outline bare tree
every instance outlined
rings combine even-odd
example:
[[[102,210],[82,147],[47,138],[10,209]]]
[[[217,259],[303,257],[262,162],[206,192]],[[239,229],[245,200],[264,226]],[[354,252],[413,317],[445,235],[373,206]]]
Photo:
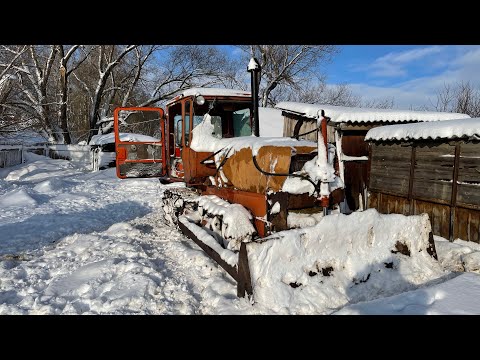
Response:
[[[394,106],[394,99],[392,96],[391,98],[387,98],[373,99],[365,100],[361,102],[360,106],[366,108],[388,109],[392,109]]]
[[[24,55],[20,57],[20,63],[13,67],[17,72],[19,81],[18,85],[21,90],[19,97],[15,105],[27,112],[32,113],[39,120],[42,127],[50,140],[60,141],[60,135],[57,127],[51,116],[51,105],[55,104],[49,93],[49,89],[48,84],[58,49],[56,45],[46,46],[37,46],[30,45]]]
[[[468,114],[473,117],[480,117],[480,92],[478,88],[474,88],[470,82],[462,82],[464,81],[451,84],[445,84],[441,90],[437,91],[435,104],[432,105],[437,111],[452,112]]]
[[[260,84],[261,103],[263,107],[275,105],[272,99],[275,95],[271,93],[278,87],[283,90],[290,88],[298,88],[299,84],[311,78],[316,78],[319,82],[323,82],[324,78],[319,71],[319,67],[321,64],[331,60],[332,56],[337,52],[337,47],[330,45],[246,45],[240,47],[245,52],[245,58],[252,56],[258,59],[262,68]]]
[[[186,45],[172,47],[157,67],[157,72],[156,85],[152,91],[149,99],[140,104],[140,106],[149,106],[167,98],[179,91],[193,87],[204,87],[216,85],[224,85],[235,78],[234,73],[234,68],[225,55],[218,48],[211,46]]]
[[[68,87],[69,75],[79,67],[87,58],[89,54],[87,52],[74,63],[72,68],[68,69],[69,60],[74,59],[74,55],[81,45],[73,45],[66,51],[63,45],[56,45],[58,46],[60,61],[58,73],[60,96],[60,100],[58,114],[58,119],[63,136],[64,143],[71,144],[72,140],[70,134],[67,117],[68,101]]]

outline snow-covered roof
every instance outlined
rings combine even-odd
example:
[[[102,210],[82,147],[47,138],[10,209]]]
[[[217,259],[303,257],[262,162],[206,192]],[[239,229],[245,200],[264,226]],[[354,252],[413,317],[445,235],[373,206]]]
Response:
[[[347,107],[328,105],[299,103],[297,102],[281,102],[276,105],[276,108],[303,116],[309,118],[316,119],[320,111],[324,110],[324,116],[329,117],[332,121],[337,123],[354,122],[392,122],[415,121],[420,121],[424,122],[429,121],[449,120],[456,119],[470,118],[469,115],[457,113],[436,112],[384,109],[378,109]]]
[[[251,93],[247,91],[231,89],[221,88],[192,88],[175,93],[174,98],[169,102],[171,102],[179,97],[193,96],[198,94],[204,96],[231,96],[246,97],[250,97]]]
[[[385,126],[374,128],[368,131],[365,140],[377,141],[384,140],[440,139],[468,138],[472,137],[480,139],[480,118],[471,118],[469,119],[462,119],[445,122],[429,123],[422,123],[402,124]]]
[[[119,135],[121,142],[157,142],[162,140],[145,135],[140,134],[126,133],[120,133]],[[115,143],[115,138],[114,133],[108,133],[110,134],[96,135],[92,136],[91,140],[89,144],[92,145],[104,145],[110,143]]]

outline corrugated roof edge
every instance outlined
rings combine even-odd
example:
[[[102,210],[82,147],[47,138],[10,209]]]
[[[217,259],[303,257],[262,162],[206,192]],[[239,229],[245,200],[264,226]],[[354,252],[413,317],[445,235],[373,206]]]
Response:
[[[366,141],[390,141],[429,140],[450,140],[461,139],[480,140],[480,118],[471,118],[467,119],[452,120],[445,122],[427,122],[393,125],[383,126],[374,128],[368,131],[365,138]]]

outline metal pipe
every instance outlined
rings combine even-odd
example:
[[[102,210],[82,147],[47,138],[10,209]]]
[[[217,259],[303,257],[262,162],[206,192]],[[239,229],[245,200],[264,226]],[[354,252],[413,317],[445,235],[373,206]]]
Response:
[[[253,118],[254,122],[253,124],[252,135],[259,137],[259,110],[258,101],[259,81],[259,77],[261,69],[260,65],[257,59],[252,57],[249,62],[247,70],[251,73],[251,88],[253,108]]]

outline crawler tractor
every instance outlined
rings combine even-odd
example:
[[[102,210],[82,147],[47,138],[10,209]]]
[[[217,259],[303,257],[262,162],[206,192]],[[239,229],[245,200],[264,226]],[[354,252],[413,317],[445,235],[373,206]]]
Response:
[[[259,137],[258,85],[260,68],[256,60],[252,59],[247,67],[252,77],[252,93],[228,89],[197,88],[181,91],[167,103],[165,111],[160,108],[117,108],[114,113],[117,176],[121,178],[158,177],[162,184],[167,184],[162,196],[166,222],[178,227],[236,280],[238,296],[251,295],[253,291],[248,260],[249,244],[275,240],[275,234],[288,229],[315,225],[327,214],[339,212],[339,204],[344,200],[343,183],[339,177],[334,145],[328,143],[326,126],[329,119],[318,113],[318,143],[296,139]]]

